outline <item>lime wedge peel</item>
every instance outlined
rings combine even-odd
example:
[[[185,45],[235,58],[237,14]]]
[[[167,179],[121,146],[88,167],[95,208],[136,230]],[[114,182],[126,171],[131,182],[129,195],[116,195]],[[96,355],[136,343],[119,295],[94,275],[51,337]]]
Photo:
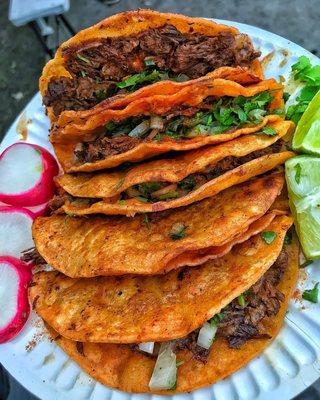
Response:
[[[286,177],[290,202],[290,207],[295,220],[295,224],[296,228],[304,254],[309,259],[313,259],[320,258],[320,158],[309,156],[297,156],[287,161],[285,165]]]
[[[309,104],[306,110],[299,121],[294,135],[293,142],[293,149],[300,152],[305,152],[311,154],[320,155],[320,90],[313,98]]]

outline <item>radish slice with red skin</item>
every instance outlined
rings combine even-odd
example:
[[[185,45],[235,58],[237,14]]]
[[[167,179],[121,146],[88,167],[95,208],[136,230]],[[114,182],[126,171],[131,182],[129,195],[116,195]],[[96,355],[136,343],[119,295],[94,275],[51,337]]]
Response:
[[[29,282],[31,281],[32,275],[30,268],[24,263],[14,257],[4,256],[0,256],[0,338],[0,343],[7,342],[19,333],[27,321],[30,311],[30,307],[28,299],[28,292],[27,290]]]
[[[29,207],[22,207],[24,208],[32,213],[34,218],[38,217],[39,216],[43,216],[47,213],[48,209],[48,202],[45,203],[37,206]],[[11,206],[5,203],[1,202],[0,203],[0,210],[2,206],[3,207],[11,207]]]
[[[46,202],[53,196],[55,189],[55,185],[53,179],[59,172],[59,167],[54,157],[45,149],[37,145],[23,142],[18,142],[8,147],[0,156],[0,201],[9,204],[17,206],[34,206],[42,204]]]
[[[0,208],[0,250],[2,255],[15,257],[19,258],[21,252],[34,246],[31,231],[32,223],[36,216],[29,210],[22,208],[6,206]]]

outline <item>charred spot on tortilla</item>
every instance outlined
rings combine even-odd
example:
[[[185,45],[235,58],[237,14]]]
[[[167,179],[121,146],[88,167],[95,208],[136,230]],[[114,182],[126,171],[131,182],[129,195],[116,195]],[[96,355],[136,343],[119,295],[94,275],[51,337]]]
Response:
[[[75,341],[77,351],[81,356],[85,356],[84,351],[84,344],[81,342],[76,341],[76,343]]]
[[[62,49],[62,56],[65,61],[66,70],[70,73],[71,77],[62,76],[51,78],[44,96],[44,104],[53,108],[55,114],[59,115],[63,110],[83,110],[91,107],[103,100],[118,93],[135,90],[144,85],[166,79],[179,81],[197,78],[217,68],[224,66],[248,66],[261,54],[254,50],[251,41],[247,35],[228,32],[222,32],[215,36],[207,36],[200,33],[181,33],[174,25],[166,24],[161,27],[147,29],[135,35],[104,38],[88,40],[76,45],[70,45]]]

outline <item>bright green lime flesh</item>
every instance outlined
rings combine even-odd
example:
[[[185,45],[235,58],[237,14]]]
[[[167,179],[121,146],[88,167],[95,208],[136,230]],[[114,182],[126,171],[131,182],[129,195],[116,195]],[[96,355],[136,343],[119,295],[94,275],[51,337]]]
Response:
[[[320,158],[309,156],[297,156],[287,161],[285,166],[288,189],[290,201],[290,206],[295,219],[295,223],[297,231],[304,254],[309,259],[320,258]]]
[[[314,97],[311,101],[306,110],[299,121],[294,135],[293,142],[293,146],[294,150],[311,154],[320,155],[320,90]]]

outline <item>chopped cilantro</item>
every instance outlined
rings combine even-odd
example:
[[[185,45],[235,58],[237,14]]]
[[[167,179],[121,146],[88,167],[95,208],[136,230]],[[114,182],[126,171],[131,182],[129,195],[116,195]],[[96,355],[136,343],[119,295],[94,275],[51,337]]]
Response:
[[[85,71],[81,70],[80,72],[82,77],[86,77],[87,75],[87,73]]]
[[[301,178],[301,167],[300,163],[297,163],[294,168],[295,170],[295,180],[297,184],[300,184]]]
[[[318,285],[319,287],[319,283],[320,282],[316,283],[313,289],[305,290],[302,295],[302,298],[308,301],[313,303],[317,303],[318,301],[318,296],[319,292]]]
[[[262,239],[264,240],[266,244],[271,244],[275,239],[277,235],[275,232],[271,231],[263,231],[261,234]]]
[[[91,63],[89,59],[85,57],[80,54],[77,54],[77,58],[86,63],[87,64],[91,64]]]
[[[296,103],[289,106],[288,108],[286,117],[291,120],[297,124],[308,105],[320,88],[320,65],[312,66],[310,60],[305,56],[301,56],[295,64],[291,67],[294,79],[299,81],[305,84],[296,99]]]
[[[246,295],[242,294],[238,296],[237,301],[238,299],[238,303],[241,307],[245,307],[246,305],[246,301],[245,296]]]
[[[195,188],[196,184],[195,178],[191,175],[185,178],[180,182],[178,183],[178,187],[184,190],[189,191],[193,190]]]
[[[135,86],[138,85],[142,84],[146,82],[154,82],[165,79],[168,79],[168,74],[155,69],[151,72],[145,71],[141,73],[132,75],[128,78],[124,80],[121,82],[117,83],[117,87],[121,89],[126,88],[130,88],[130,87],[134,89]]]
[[[176,191],[171,191],[169,192],[168,192],[159,196],[158,199],[161,200],[166,200],[170,199],[177,198],[179,197],[179,193]]]
[[[126,203],[126,201],[122,199],[118,201],[118,204],[121,205],[125,205]]]
[[[222,312],[222,313],[215,314],[210,320],[210,322],[211,326],[217,326],[221,320],[225,317],[225,313]]]
[[[182,223],[178,223],[180,222],[173,224],[173,225],[169,234],[170,238],[173,240],[179,240],[185,237],[186,235],[186,231],[187,227]]]
[[[95,90],[95,94],[94,92],[96,98],[100,101],[101,101],[107,98],[108,96],[108,95],[107,91],[103,90],[97,90],[96,92]]]
[[[142,196],[139,196],[135,197],[136,199],[142,202],[146,203],[150,201],[147,197]]]
[[[275,129],[269,126],[266,126],[262,128],[262,132],[267,135],[269,136],[273,136],[277,135],[277,133]]]
[[[150,227],[150,222],[149,218],[147,214],[144,214],[143,218],[143,222],[149,230]]]
[[[288,245],[292,244],[293,236],[292,238],[293,234],[292,236],[292,231],[288,231],[285,236],[284,240],[284,244]]]

